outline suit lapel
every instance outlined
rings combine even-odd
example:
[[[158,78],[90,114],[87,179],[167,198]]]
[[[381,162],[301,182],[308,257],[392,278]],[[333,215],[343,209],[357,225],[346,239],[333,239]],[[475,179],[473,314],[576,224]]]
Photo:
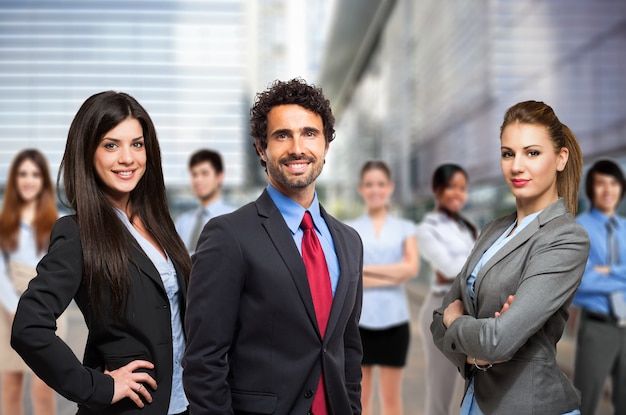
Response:
[[[262,219],[262,225],[276,248],[278,254],[288,268],[297,290],[306,310],[310,320],[319,334],[319,329],[311,295],[305,267],[300,254],[289,229],[286,224],[282,215],[271,199],[266,189],[257,200],[256,203],[258,212]]]
[[[491,258],[487,261],[478,274],[475,284],[475,291],[478,290],[487,272],[495,265],[504,258],[513,252],[532,237],[540,227],[554,218],[566,213],[567,209],[562,199],[550,205],[508,242]],[[506,218],[493,229],[488,237],[489,242],[476,261],[481,258],[480,257],[511,224],[516,219],[516,214],[512,214]]]
[[[155,284],[161,288],[162,292],[165,292],[165,288],[163,284],[162,280],[158,271],[152,262],[138,244],[133,238],[131,242],[132,250],[132,257],[131,261],[137,266],[140,272],[144,274],[152,280]]]
[[[335,249],[339,264],[340,273],[334,297],[332,303],[331,311],[324,338],[325,340],[329,339],[336,326],[342,311],[348,291],[350,281],[350,277],[346,271],[349,268],[347,264],[349,263],[347,245],[338,223],[333,218],[328,215],[324,209],[320,206],[322,215],[331,233]]]

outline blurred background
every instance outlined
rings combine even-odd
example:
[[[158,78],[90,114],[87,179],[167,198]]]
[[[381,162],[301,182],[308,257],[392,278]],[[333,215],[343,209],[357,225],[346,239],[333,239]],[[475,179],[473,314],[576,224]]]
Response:
[[[622,0],[445,0],[144,0],[124,1],[68,0],[62,1],[0,0],[0,191],[4,186],[7,170],[14,153],[28,145],[45,151],[56,177],[69,125],[80,104],[90,95],[108,89],[127,92],[137,98],[153,117],[159,134],[173,215],[195,203],[188,184],[187,158],[196,148],[209,147],[222,152],[226,164],[225,197],[238,205],[254,198],[265,181],[248,133],[248,114],[255,95],[275,79],[303,78],[322,87],[332,103],[337,120],[337,135],[318,189],[328,209],[343,219],[361,213],[356,187],[360,165],[370,158],[384,159],[393,167],[396,184],[394,207],[417,221],[432,206],[429,183],[433,167],[443,162],[456,162],[467,168],[471,182],[471,192],[466,214],[479,224],[511,208],[512,202],[499,172],[499,125],[506,108],[519,101],[529,99],[546,101],[579,138],[587,164],[607,155],[626,165],[626,2]]]
[[[266,182],[248,133],[249,109],[256,93],[266,88],[273,80],[300,77],[321,86],[334,107],[337,133],[317,189],[326,208],[341,219],[356,217],[363,209],[356,191],[359,169],[367,159],[383,159],[392,167],[395,178],[394,209],[417,222],[433,206],[429,179],[434,168],[442,162],[456,162],[468,170],[471,188],[466,215],[480,225],[495,216],[512,210],[515,204],[502,180],[499,165],[499,127],[505,110],[516,102],[531,99],[547,102],[579,138],[587,167],[599,158],[610,157],[626,168],[626,0],[132,0],[66,0],[60,1],[0,0],[0,197],[12,157],[24,147],[36,147],[45,153],[56,178],[70,122],[85,98],[108,89],[126,92],[138,99],[154,119],[162,149],[166,183],[173,215],[196,204],[188,183],[187,157],[202,146],[221,151],[225,162],[224,198],[238,206],[255,199]],[[588,204],[581,193],[580,207],[583,211]]]

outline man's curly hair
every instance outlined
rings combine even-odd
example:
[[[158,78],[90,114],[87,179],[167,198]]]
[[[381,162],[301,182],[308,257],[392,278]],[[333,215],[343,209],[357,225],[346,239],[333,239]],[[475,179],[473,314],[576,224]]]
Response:
[[[334,123],[335,119],[331,110],[330,101],[323,96],[322,88],[307,84],[302,78],[297,78],[287,81],[274,81],[266,91],[257,94],[255,102],[250,111],[250,127],[251,135],[254,139],[259,141],[260,148],[264,150],[267,148],[267,116],[273,107],[281,105],[289,105],[293,104],[298,105],[321,116],[322,119],[325,139],[329,144],[335,137]]]

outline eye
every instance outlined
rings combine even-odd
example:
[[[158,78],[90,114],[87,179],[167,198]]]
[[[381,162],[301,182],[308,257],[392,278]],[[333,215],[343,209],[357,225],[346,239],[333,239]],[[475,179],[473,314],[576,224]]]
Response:
[[[514,156],[513,152],[509,151],[502,151],[501,156],[501,158],[510,158]]]
[[[145,144],[143,141],[138,141],[133,143],[133,147],[138,148],[143,148]]]
[[[529,150],[528,152],[528,156],[532,157],[536,157],[536,156],[540,155],[540,152],[537,150]]]
[[[104,148],[108,150],[112,150],[116,148],[117,146],[118,145],[112,142],[108,142],[103,144]]]

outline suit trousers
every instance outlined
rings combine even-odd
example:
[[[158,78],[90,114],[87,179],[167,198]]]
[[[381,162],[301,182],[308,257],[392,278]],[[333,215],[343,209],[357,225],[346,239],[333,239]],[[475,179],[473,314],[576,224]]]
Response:
[[[612,399],[615,414],[626,414],[626,357],[626,328],[617,326],[616,322],[611,318],[581,310],[578,328],[574,380],[574,385],[581,393],[581,415],[594,415],[604,388],[607,376],[611,375]]]
[[[430,325],[433,319],[433,310],[442,305],[443,295],[435,294],[431,291],[425,298],[419,313],[419,322],[425,359],[426,369],[425,374],[426,382],[425,415],[447,415],[459,412],[460,404],[460,398],[465,383],[456,368],[434,344],[430,330]]]

